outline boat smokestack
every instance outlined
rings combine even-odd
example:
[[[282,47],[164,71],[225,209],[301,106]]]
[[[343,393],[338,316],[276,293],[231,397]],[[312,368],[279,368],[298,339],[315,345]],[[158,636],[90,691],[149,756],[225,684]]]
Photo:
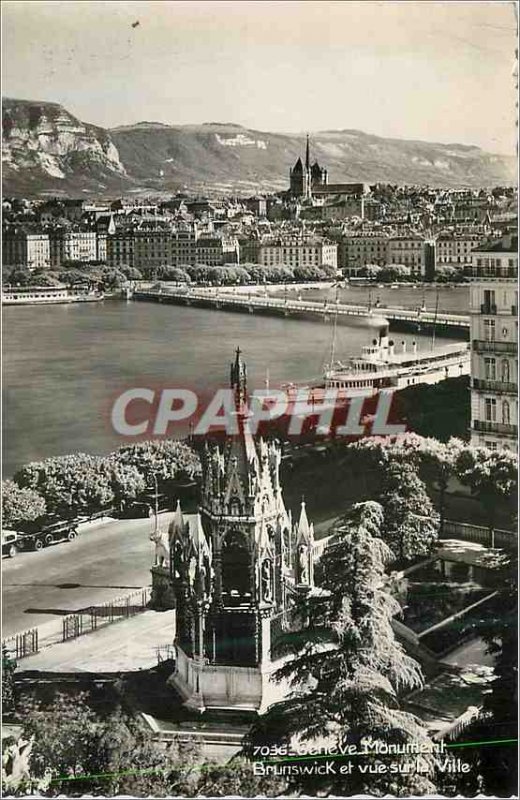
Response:
[[[380,327],[379,334],[379,346],[381,350],[388,350],[389,344],[388,334],[389,332],[389,327],[386,325]]]
[[[406,343],[404,340],[401,342],[402,352],[404,355],[406,352]]]
[[[388,352],[390,357],[393,357],[395,354],[395,345],[393,340],[389,340],[388,345]]]
[[[414,340],[412,343],[412,351],[415,356],[417,353],[417,344]]]

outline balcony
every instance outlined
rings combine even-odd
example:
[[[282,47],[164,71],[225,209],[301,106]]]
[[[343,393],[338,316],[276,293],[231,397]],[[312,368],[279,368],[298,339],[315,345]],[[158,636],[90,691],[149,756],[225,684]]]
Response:
[[[487,304],[481,304],[480,309],[481,314],[496,315],[497,313],[497,308],[496,304],[491,304],[485,303]]]
[[[516,383],[493,380],[473,378],[472,388],[477,390],[486,391],[497,393],[517,394],[517,385]]]
[[[487,433],[493,433],[517,437],[517,425],[513,424],[501,423],[493,421],[474,420],[472,428],[476,431]]]
[[[490,280],[511,279],[516,279],[518,276],[518,271],[516,267],[469,267],[465,273],[469,278],[478,278]]]
[[[472,348],[475,352],[490,353],[504,353],[517,354],[517,342],[490,341],[474,339],[473,342]]]

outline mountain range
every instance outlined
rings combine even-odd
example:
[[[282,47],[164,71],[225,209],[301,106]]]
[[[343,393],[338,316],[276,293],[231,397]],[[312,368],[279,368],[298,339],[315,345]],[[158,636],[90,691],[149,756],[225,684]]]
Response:
[[[62,106],[55,103],[3,98],[3,195],[32,197],[45,195],[82,196],[163,195],[187,189],[205,194],[228,193],[249,194],[261,191],[280,191],[288,187],[290,169],[305,149],[305,134],[286,134],[257,131],[234,124],[214,122],[196,125],[168,125],[156,122],[147,122],[107,129],[80,121]],[[311,156],[328,169],[329,182],[383,182],[401,184],[425,184],[442,187],[472,187],[516,184],[516,159],[512,156],[490,154],[474,146],[384,138],[351,129],[317,132],[311,135]]]

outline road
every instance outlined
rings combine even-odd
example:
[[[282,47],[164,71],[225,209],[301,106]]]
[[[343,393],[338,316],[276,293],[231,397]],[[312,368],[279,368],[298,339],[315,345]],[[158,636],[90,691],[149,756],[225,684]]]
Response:
[[[151,583],[150,568],[153,562],[154,546],[148,537],[152,525],[147,518],[109,522],[81,533],[75,541],[55,545],[38,552],[22,552],[13,559],[2,559],[3,586],[2,637],[6,637],[85,607],[101,603]],[[172,514],[162,514],[160,520],[166,520]]]
[[[127,594],[134,589],[150,585],[151,581],[150,568],[153,562],[154,546],[148,537],[151,527],[149,519],[138,519],[109,522],[81,533],[75,541],[55,545],[38,552],[21,552],[13,559],[2,559],[3,588],[2,633],[3,638],[84,608]],[[332,519],[317,524],[315,532],[318,539],[327,532]],[[171,512],[159,515],[162,522],[173,516]]]

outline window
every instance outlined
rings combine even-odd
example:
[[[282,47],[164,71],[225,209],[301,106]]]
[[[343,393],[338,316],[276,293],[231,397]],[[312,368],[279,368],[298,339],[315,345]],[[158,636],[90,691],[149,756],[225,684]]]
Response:
[[[496,422],[496,399],[492,398],[485,398],[485,420],[489,422]]]
[[[484,358],[485,372],[485,376],[486,380],[496,380],[496,362],[495,358]]]
[[[491,319],[484,319],[484,333],[485,341],[492,342],[490,341],[495,341],[495,320]]]
[[[495,294],[495,290],[484,290],[484,308],[489,309],[496,305]],[[488,310],[487,313],[491,313]]]

